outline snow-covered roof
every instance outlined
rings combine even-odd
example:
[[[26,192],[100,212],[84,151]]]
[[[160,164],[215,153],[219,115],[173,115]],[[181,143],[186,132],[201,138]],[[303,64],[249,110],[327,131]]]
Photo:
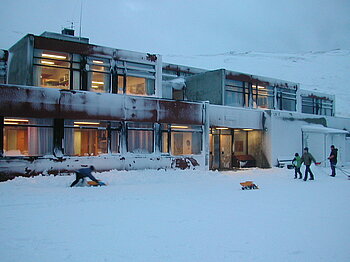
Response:
[[[302,126],[302,131],[311,132],[319,133],[330,134],[348,134],[349,132],[344,130],[331,128],[325,127],[321,125],[306,125]]]

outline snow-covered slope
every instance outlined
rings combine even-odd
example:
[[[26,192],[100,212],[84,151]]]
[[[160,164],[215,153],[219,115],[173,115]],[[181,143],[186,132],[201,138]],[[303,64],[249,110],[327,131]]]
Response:
[[[319,52],[293,53],[288,54],[276,53],[252,52],[231,52],[219,54],[207,55],[194,55],[190,56],[178,55],[163,55],[163,61],[167,62],[207,69],[216,69],[223,68],[234,71],[274,78],[300,83],[302,89],[318,91],[336,95],[336,115],[350,117],[350,108],[349,106],[350,96],[348,80],[350,76],[350,50],[342,50],[338,49],[329,51]]]
[[[103,187],[92,188],[86,187],[72,188],[68,187],[75,177],[70,176],[40,176],[32,178],[17,178],[0,184],[0,250],[2,262],[23,261],[29,262],[46,261],[55,262],[74,261],[94,262],[98,261],[157,262],[175,262],[184,261],[195,262],[270,261],[327,262],[350,261],[350,250],[348,246],[350,233],[349,188],[350,182],[345,175],[340,172],[333,178],[328,176],[329,169],[312,166],[316,180],[305,182],[294,178],[293,170],[275,168],[271,169],[257,169],[235,172],[212,172],[163,170],[123,171],[113,171],[95,175],[110,185]],[[241,191],[239,183],[247,180],[253,180],[260,188],[259,190]]]

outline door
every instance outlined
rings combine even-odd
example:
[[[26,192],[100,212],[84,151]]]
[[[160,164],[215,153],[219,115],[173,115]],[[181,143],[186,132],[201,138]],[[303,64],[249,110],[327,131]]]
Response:
[[[220,169],[220,135],[216,134],[211,134],[210,137],[210,169],[214,170],[219,169]]]
[[[233,133],[230,129],[226,128],[216,129],[213,128],[210,137],[210,169],[232,169],[232,152],[233,143],[232,145],[233,137]]]
[[[232,135],[220,135],[220,169],[231,169],[232,167]]]

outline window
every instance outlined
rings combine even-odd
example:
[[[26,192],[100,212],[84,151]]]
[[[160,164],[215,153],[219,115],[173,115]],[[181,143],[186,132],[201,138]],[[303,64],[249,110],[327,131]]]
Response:
[[[108,133],[107,131],[108,123],[104,121],[69,120],[65,120],[64,137],[64,143],[65,141],[64,150],[66,155],[83,156],[94,156],[108,153]],[[119,135],[114,134],[114,138],[118,140],[118,141],[111,141],[111,144],[114,145],[114,150],[119,150],[118,142],[119,142]]]
[[[226,79],[225,92],[225,102],[224,100],[225,105],[238,107],[242,107],[246,104],[245,101],[245,91],[244,84],[243,82],[234,80]]]
[[[154,152],[154,129],[153,124],[127,123],[127,148],[128,152],[140,154],[149,154]]]
[[[291,111],[296,111],[296,89],[287,88],[281,87],[277,87],[277,108],[275,109]]]
[[[120,153],[120,146],[121,128],[121,123],[117,122],[109,122],[110,138],[110,149],[112,154],[115,154]]]
[[[88,90],[95,92],[104,93],[109,93],[110,91],[110,63],[108,59],[94,58],[88,58],[88,66],[89,70],[88,77]]]
[[[248,153],[248,131],[234,130],[234,150],[233,150],[235,155],[247,155]]]
[[[329,99],[312,96],[302,96],[302,113],[314,114],[319,115],[325,115],[332,116],[333,114],[333,101]]]
[[[80,85],[80,55],[71,55],[67,53],[56,52],[44,50],[34,50],[34,85],[43,87],[65,89],[79,89]]]
[[[154,95],[155,91],[155,65],[151,64],[145,64],[137,63],[126,61],[117,61],[117,65],[118,81],[117,80],[118,88],[118,93],[124,93],[132,95]]]
[[[162,149],[161,149],[163,153],[169,153],[169,144],[170,146],[170,151],[172,155],[190,155],[201,154],[202,146],[202,130],[201,126],[172,125],[164,125],[163,123],[162,128]]]
[[[256,85],[252,85],[252,96],[254,104],[254,107],[264,108],[269,109],[273,109],[274,107],[274,88],[270,86]]]
[[[53,123],[52,119],[23,118],[8,118],[4,117],[4,154],[7,156],[34,156],[53,155]]]

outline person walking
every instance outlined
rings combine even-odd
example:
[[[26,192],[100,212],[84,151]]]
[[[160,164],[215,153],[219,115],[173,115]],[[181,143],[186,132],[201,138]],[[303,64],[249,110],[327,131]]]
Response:
[[[302,164],[301,159],[301,158],[298,153],[295,153],[295,156],[293,160],[292,159],[292,163],[294,167],[295,172],[295,176],[294,179],[297,179],[297,175],[299,174],[299,179],[302,179],[302,174],[300,170]]]
[[[305,167],[306,165],[304,181],[306,181],[308,176],[308,173],[310,173],[310,179],[308,180],[314,180],[314,176],[312,172],[310,167],[313,161],[316,165],[316,161],[315,159],[309,151],[308,147],[305,147],[304,150],[304,152],[301,158],[301,163],[304,163]]]
[[[333,145],[331,145],[331,152],[329,157],[328,158],[330,161],[331,170],[332,174],[329,176],[335,177],[336,173],[335,169],[336,167],[337,161],[337,157],[338,149]]]
[[[73,182],[70,187],[72,187],[76,185],[81,179],[84,181],[84,178],[87,177],[91,179],[93,181],[99,184],[100,184],[98,180],[91,174],[95,169],[95,167],[91,165],[90,167],[86,168],[82,168],[76,171],[76,178]]]

